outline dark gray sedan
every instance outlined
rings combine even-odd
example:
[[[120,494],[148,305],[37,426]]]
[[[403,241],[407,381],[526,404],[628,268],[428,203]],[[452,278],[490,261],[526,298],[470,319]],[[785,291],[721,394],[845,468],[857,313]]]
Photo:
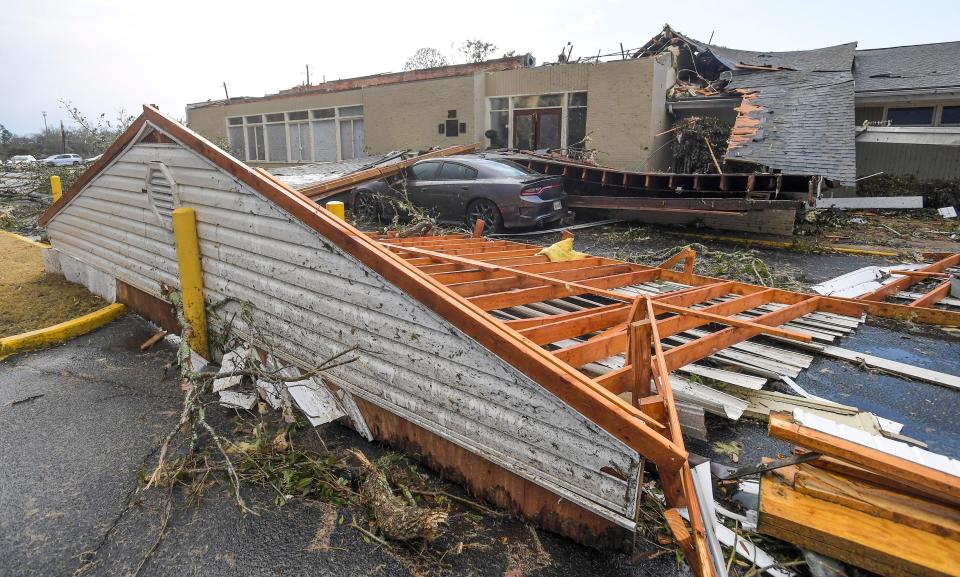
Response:
[[[566,213],[566,197],[560,177],[543,175],[532,171],[512,161],[475,155],[465,155],[447,158],[424,160],[407,169],[404,181],[390,183],[382,181],[365,184],[354,191],[351,200],[354,213],[359,217],[371,220],[389,219],[395,214],[404,212],[404,189],[410,204],[425,210],[440,222],[464,224],[472,228],[477,219],[485,220],[487,230],[517,227],[534,227],[559,221]]]

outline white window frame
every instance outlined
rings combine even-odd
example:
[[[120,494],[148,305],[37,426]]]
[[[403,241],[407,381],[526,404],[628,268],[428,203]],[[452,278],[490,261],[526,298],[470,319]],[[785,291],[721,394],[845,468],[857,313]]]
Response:
[[[484,132],[492,128],[491,117],[493,110],[491,106],[491,98],[507,98],[508,104],[508,121],[507,126],[508,136],[507,148],[512,149],[514,145],[514,97],[556,95],[561,95],[561,145],[564,150],[567,146],[568,114],[569,95],[575,93],[588,93],[588,109],[589,107],[589,90],[582,90],[551,91],[530,93],[521,93],[506,95],[488,95],[485,99],[485,125]],[[524,108],[519,110],[533,110],[545,108],[558,108],[555,106]],[[503,111],[502,108],[496,111]]]
[[[342,161],[340,125],[341,119],[348,120],[365,119],[365,110],[360,115],[341,115],[341,109],[356,107],[364,107],[363,102],[343,105],[317,106],[306,108],[296,108],[287,110],[226,116],[224,122],[228,139],[230,127],[243,127],[244,143],[244,162],[271,163],[284,162],[292,164],[299,164],[311,162],[317,162],[313,148],[313,123],[312,110],[334,109],[334,116],[328,119],[315,119],[319,120],[333,120],[335,125],[336,161]],[[270,156],[269,143],[266,133],[266,125],[271,124],[282,124],[279,121],[268,122],[265,117],[269,114],[284,114],[283,123],[286,142],[286,161],[269,161]],[[293,161],[290,146],[290,124],[308,123],[311,151],[311,160],[301,161]],[[247,127],[255,125],[263,126],[264,134],[264,160],[254,160],[250,159],[247,131]],[[307,120],[289,120],[289,113],[307,112]],[[262,123],[248,123],[246,119],[249,116],[262,116]],[[229,121],[233,118],[239,118],[243,120],[242,124],[231,125]],[[366,122],[363,128],[366,134]]]

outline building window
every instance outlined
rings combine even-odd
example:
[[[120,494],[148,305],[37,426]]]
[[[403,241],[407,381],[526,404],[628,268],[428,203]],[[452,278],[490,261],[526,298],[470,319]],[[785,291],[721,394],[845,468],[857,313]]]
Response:
[[[932,126],[934,107],[910,107],[908,108],[888,108],[887,113],[887,121],[894,126]]]
[[[509,146],[509,121],[510,117],[509,108],[509,99],[505,97],[489,98],[490,106],[490,127],[492,131],[496,132],[496,136],[490,137],[491,143],[491,148],[505,148]]]
[[[247,143],[247,159],[255,161],[259,160],[261,161],[266,159],[263,125],[249,125],[246,127]]]
[[[545,95],[539,95],[519,96],[513,97],[513,107],[517,109],[561,107],[562,94],[547,94]]]
[[[244,128],[243,126],[228,126],[228,137],[231,149],[230,153],[238,159],[244,160],[246,157],[245,151]]]
[[[251,161],[290,162],[332,161],[364,157],[364,134],[363,105],[355,105],[336,108],[271,113],[241,117],[227,117],[228,136],[232,153],[239,158]]]
[[[866,122],[872,125],[881,123],[883,120],[883,114],[884,110],[882,106],[877,106],[875,107],[859,107],[855,108],[855,120],[856,126],[862,126]]]
[[[563,94],[558,94],[518,96],[512,98],[513,110],[513,147],[524,150],[530,150],[557,149],[562,147],[562,118]]]
[[[579,92],[567,94],[567,128],[566,145],[568,149],[575,150],[583,150],[585,146],[587,109],[587,92]]]
[[[940,122],[941,125],[960,125],[960,106],[944,106],[942,110]]]

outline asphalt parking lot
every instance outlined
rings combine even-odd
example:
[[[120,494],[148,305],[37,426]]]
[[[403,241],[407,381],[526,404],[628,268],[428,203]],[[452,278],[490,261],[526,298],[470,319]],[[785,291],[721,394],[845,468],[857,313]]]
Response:
[[[156,543],[162,507],[161,491],[139,492],[141,472],[152,464],[161,438],[177,420],[182,396],[174,379],[165,377],[165,368],[174,360],[174,348],[165,342],[141,354],[138,346],[157,329],[132,313],[97,331],[54,348],[0,361],[0,530],[0,577],[59,576],[83,575],[114,576],[134,574],[147,551]],[[671,556],[633,562],[624,555],[598,552],[508,518],[472,519],[457,513],[432,546],[439,552],[461,550],[444,557],[442,566],[417,563],[418,551],[406,549],[399,556],[365,540],[339,518],[350,519],[357,511],[298,499],[278,508],[272,504],[273,495],[268,489],[248,488],[244,497],[260,515],[241,514],[225,492],[209,492],[198,502],[177,494],[166,534],[139,574],[144,576],[179,575],[216,576],[371,575],[396,576],[432,574],[491,576],[642,576],[688,574]],[[384,449],[333,423],[321,431],[327,447],[357,446],[374,455]],[[530,560],[534,532],[546,558]]]

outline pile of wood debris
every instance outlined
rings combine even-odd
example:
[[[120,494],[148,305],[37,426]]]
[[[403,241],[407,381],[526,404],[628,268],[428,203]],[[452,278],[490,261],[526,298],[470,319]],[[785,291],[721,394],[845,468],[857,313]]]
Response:
[[[816,451],[821,456],[812,461],[764,473],[760,487],[759,532],[882,575],[958,575],[960,565],[960,462],[898,441],[860,431],[796,409],[793,414],[779,413],[770,415],[770,436],[796,443],[799,451]]]

